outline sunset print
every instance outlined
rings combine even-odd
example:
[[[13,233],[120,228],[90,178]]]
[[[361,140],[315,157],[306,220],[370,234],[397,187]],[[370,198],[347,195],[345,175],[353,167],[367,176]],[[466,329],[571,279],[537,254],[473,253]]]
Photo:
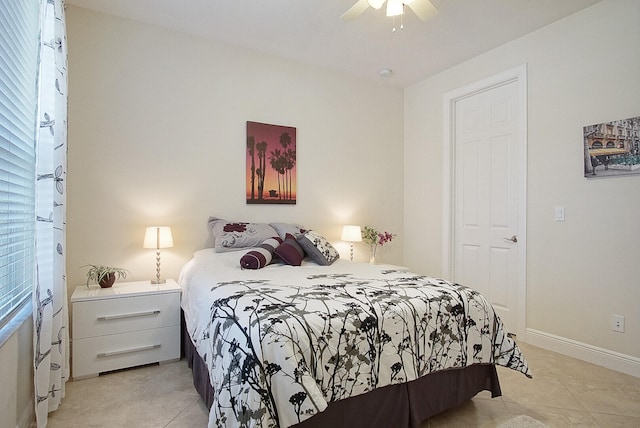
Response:
[[[246,198],[247,204],[296,204],[297,193],[296,188],[296,128],[247,121],[246,162]]]

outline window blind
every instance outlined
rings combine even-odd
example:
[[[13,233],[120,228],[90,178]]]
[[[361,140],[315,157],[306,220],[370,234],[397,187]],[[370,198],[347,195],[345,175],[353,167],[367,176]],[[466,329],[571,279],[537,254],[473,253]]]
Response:
[[[35,227],[35,145],[37,122],[38,91],[37,82],[39,47],[40,0],[1,0],[0,5],[0,286],[0,327],[30,297],[34,279]]]

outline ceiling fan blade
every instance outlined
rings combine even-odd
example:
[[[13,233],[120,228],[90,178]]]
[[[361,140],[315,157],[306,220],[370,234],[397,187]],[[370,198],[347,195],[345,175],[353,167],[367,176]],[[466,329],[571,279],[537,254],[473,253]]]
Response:
[[[425,21],[437,14],[437,9],[433,5],[430,0],[413,0],[406,5],[411,8],[416,15],[423,21]]]
[[[359,16],[369,7],[368,0],[358,0],[354,5],[341,16],[341,19],[346,21],[355,19]]]

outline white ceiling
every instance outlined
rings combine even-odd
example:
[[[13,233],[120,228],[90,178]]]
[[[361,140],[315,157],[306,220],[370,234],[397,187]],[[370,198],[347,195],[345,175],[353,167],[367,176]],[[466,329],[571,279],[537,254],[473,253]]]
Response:
[[[345,22],[338,18],[357,0],[66,0],[67,4],[86,8],[211,39],[304,63],[322,67],[362,78],[381,80],[386,84],[398,87],[405,87],[592,5],[600,0],[431,0],[439,14],[425,22],[420,21],[410,10],[405,13],[403,30],[392,32],[393,19],[384,16],[384,8],[377,10],[369,8],[357,20]],[[391,77],[381,78],[377,73],[385,67],[394,71]]]

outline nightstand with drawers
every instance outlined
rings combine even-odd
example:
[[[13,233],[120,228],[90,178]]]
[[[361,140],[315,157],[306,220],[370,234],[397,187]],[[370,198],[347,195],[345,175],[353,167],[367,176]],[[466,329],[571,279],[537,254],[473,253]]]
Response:
[[[180,359],[180,303],[181,289],[175,280],[167,279],[165,284],[152,284],[148,281],[115,283],[111,288],[101,288],[97,285],[76,287],[71,299],[73,321],[72,348],[72,373],[74,380],[97,376],[98,373],[152,363],[172,361]]]

